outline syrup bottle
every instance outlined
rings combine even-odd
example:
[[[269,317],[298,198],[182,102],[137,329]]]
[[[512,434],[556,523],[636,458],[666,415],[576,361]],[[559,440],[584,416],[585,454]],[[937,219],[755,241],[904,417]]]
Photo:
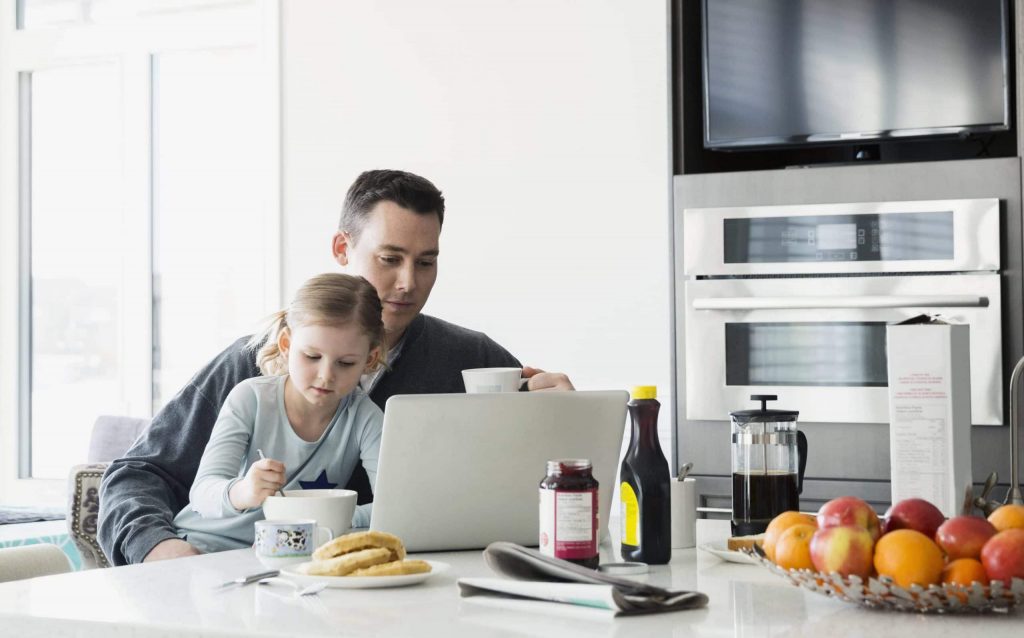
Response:
[[[632,425],[630,442],[620,468],[620,491],[622,528],[621,553],[624,560],[655,564],[666,564],[671,557],[670,478],[669,468],[658,439],[657,423],[660,404],[656,399],[656,386],[638,386],[633,388],[632,399],[628,404]]]

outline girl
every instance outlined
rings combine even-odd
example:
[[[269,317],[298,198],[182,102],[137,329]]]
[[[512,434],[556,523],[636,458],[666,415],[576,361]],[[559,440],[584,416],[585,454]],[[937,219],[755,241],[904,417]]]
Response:
[[[190,493],[190,503],[174,518],[178,535],[204,552],[250,547],[254,540],[254,522],[263,518],[263,499],[281,489],[329,488],[346,485],[360,458],[373,486],[376,471],[383,413],[358,387],[361,375],[375,370],[384,359],[385,344],[380,302],[375,288],[362,277],[324,273],[305,282],[288,308],[277,313],[265,332],[254,336],[248,345],[258,350],[256,361],[263,375],[241,382],[229,394],[214,427]],[[368,527],[371,503],[356,507],[352,526]]]

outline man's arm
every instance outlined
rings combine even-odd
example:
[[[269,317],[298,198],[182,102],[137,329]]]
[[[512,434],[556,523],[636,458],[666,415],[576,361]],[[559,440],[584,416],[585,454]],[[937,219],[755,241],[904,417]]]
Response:
[[[114,565],[142,562],[153,550],[152,560],[165,554],[182,555],[190,551],[176,536],[173,521],[176,514],[188,503],[189,493],[201,457],[222,404],[230,390],[240,381],[258,374],[252,353],[245,348],[246,338],[233,344],[210,363],[155,416],[150,426],[123,457],[114,461],[106,471],[101,487],[98,539],[104,552]]]
[[[388,398],[395,394],[444,393],[460,393],[465,391],[461,371],[468,368],[507,367],[523,368],[523,376],[528,379],[528,390],[574,390],[573,385],[566,374],[545,372],[536,368],[524,367],[511,353],[485,334],[464,328],[436,318],[420,314],[407,329],[403,350],[391,370],[385,373],[371,393],[371,397],[382,410]]]

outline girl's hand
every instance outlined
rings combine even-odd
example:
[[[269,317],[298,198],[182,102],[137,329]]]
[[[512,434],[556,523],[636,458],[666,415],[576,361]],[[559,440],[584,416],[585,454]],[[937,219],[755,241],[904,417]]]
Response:
[[[273,494],[284,485],[285,475],[285,466],[281,462],[268,458],[257,461],[251,465],[244,478],[233,485],[229,492],[229,499],[233,507],[239,510],[244,510],[261,506],[266,497]]]

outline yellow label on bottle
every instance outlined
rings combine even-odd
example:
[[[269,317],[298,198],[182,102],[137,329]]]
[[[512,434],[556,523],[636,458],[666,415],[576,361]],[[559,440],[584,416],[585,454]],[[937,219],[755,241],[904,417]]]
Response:
[[[638,499],[635,492],[630,484],[626,482],[622,482],[620,487],[621,517],[622,532],[621,536],[623,544],[633,546],[639,546],[639,508]]]

